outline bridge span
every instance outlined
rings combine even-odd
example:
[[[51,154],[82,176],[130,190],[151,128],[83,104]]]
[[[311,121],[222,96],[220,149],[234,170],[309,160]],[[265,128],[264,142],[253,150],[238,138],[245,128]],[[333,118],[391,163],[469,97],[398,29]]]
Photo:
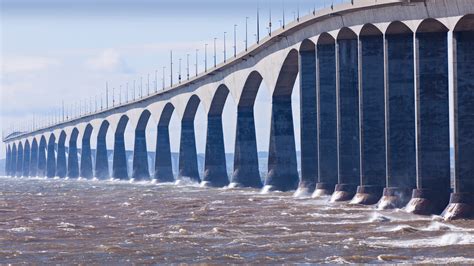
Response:
[[[419,214],[441,214],[448,219],[474,217],[474,0],[355,0],[349,3],[317,11],[276,31],[246,51],[209,71],[166,90],[141,99],[31,132],[20,132],[6,137],[6,171],[8,176],[30,176],[134,179],[139,180],[155,178],[158,182],[168,182],[185,177],[217,187],[228,185],[286,191],[298,189],[313,193],[314,198],[331,194],[331,201],[350,201],[355,204],[376,204],[381,209],[405,207],[407,211]],[[262,82],[269,91],[272,103],[267,175],[262,181],[258,167],[254,107],[256,96]],[[222,112],[228,96],[237,103],[237,118],[233,173],[227,177]],[[194,121],[197,109],[202,104],[207,115],[207,128],[204,173],[198,171]],[[301,121],[301,173],[298,172],[291,97],[295,83],[299,81]],[[179,116],[181,124],[178,177],[173,175],[170,146],[170,119],[174,112]],[[149,124],[157,128],[155,169],[149,170],[146,131]],[[135,132],[131,177],[127,168],[124,132],[128,126]],[[106,132],[114,133],[114,147],[106,147]],[[454,144],[453,172],[450,160],[450,139]],[[113,148],[113,164],[109,172],[108,153]],[[91,148],[91,138],[96,138],[97,146],[95,150]],[[82,143],[79,153],[77,141]]]

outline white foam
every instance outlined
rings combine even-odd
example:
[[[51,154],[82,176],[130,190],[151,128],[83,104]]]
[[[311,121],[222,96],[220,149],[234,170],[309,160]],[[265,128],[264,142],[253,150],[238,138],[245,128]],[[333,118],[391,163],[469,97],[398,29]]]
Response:
[[[361,241],[369,246],[382,247],[408,248],[419,248],[436,247],[440,247],[458,245],[470,245],[474,244],[474,235],[467,233],[451,232],[437,237],[421,238],[405,240],[400,240],[394,241],[390,240],[386,241],[371,241],[373,242]]]

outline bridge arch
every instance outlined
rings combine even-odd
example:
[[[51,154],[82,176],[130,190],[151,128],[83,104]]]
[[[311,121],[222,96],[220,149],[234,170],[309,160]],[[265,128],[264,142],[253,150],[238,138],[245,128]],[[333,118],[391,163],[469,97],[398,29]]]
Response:
[[[119,120],[115,131],[114,138],[114,144],[113,167],[113,178],[121,179],[124,180],[129,178],[128,171],[128,162],[126,154],[124,134],[129,120],[129,117],[126,115],[122,115]]]
[[[30,168],[31,152],[30,143],[28,139],[26,139],[25,142],[23,154],[23,167],[22,174],[25,178],[26,177],[30,176],[30,171],[29,173]]]
[[[96,159],[95,166],[95,176],[99,179],[105,179],[109,177],[108,154],[106,139],[107,138],[107,134],[110,124],[107,120],[103,120],[101,124],[98,132],[97,139]]]
[[[207,185],[218,187],[222,187],[229,184],[229,179],[227,174],[225,152],[223,127],[222,124],[222,115],[225,103],[229,94],[229,90],[227,86],[221,83],[218,87],[212,99],[207,118],[207,130],[206,141],[205,162],[203,180]]]
[[[55,133],[51,133],[48,140],[47,149],[46,173],[47,178],[51,178],[55,177],[56,171],[56,154],[55,150],[56,146],[56,138],[54,134]]]
[[[19,141],[17,151],[16,176],[21,177],[23,173],[23,154],[23,146],[22,141]]]
[[[57,163],[56,176],[62,178],[66,177],[67,173],[67,167],[66,150],[65,146],[66,138],[67,136],[65,131],[64,130],[60,132],[60,135],[58,140],[57,155]]]
[[[149,179],[150,175],[149,171],[148,158],[147,144],[146,139],[146,128],[151,115],[150,111],[145,109],[141,114],[138,121],[135,131],[134,149],[133,156],[133,168],[132,177],[136,180],[144,180]]]
[[[160,182],[174,182],[174,177],[172,167],[171,148],[169,134],[169,127],[170,121],[175,109],[174,105],[171,103],[167,103],[162,110],[161,115],[158,122],[157,129],[157,134],[155,164],[155,169],[154,178]]]
[[[448,32],[449,30],[441,21],[433,18],[427,18],[422,21],[418,26],[416,30],[416,33],[427,33],[444,32]]]
[[[385,32],[386,35],[390,35],[409,34],[413,34],[413,32],[408,25],[403,22],[399,21],[392,21],[388,26]]]
[[[189,99],[186,105],[181,122],[181,135],[180,142],[179,165],[179,173],[178,177],[184,177],[189,178],[197,182],[201,181],[199,174],[197,158],[196,142],[195,133],[194,122],[197,110],[201,102],[200,98],[196,95],[192,95]]]
[[[30,164],[29,175],[33,177],[36,177],[38,172],[38,143],[36,138],[35,136],[32,140],[30,152]]]
[[[68,149],[68,161],[67,165],[68,169],[67,172],[67,176],[70,178],[78,178],[80,174],[79,171],[79,162],[78,158],[77,141],[79,135],[79,131],[76,127],[72,129],[69,140]]]

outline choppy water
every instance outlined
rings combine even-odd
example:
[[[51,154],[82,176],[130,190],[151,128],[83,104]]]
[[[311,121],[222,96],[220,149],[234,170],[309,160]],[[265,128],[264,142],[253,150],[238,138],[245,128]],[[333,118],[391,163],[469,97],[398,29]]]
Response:
[[[438,218],[411,215],[399,210],[391,211],[377,211],[370,207],[328,203],[326,199],[294,198],[291,193],[279,193],[263,194],[251,189],[221,189],[203,188],[190,184],[172,184],[162,185],[149,182],[140,183],[113,181],[73,180],[11,178],[0,178],[0,263],[131,263],[244,263],[341,263],[345,262],[366,263],[420,262],[427,263],[474,263],[474,221],[445,222]]]

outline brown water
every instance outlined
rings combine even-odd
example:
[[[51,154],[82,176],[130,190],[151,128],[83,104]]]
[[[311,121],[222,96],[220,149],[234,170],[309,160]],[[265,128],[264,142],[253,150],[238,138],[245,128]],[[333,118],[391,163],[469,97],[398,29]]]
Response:
[[[415,216],[399,210],[391,211],[378,211],[370,207],[328,203],[326,199],[294,198],[291,193],[279,193],[263,194],[251,189],[219,189],[203,188],[190,184],[174,185],[160,185],[149,182],[140,183],[111,181],[0,178],[0,263],[117,263],[243,263],[341,263],[345,262],[364,263],[424,262],[433,263],[474,263],[474,221],[445,222],[436,217]]]

